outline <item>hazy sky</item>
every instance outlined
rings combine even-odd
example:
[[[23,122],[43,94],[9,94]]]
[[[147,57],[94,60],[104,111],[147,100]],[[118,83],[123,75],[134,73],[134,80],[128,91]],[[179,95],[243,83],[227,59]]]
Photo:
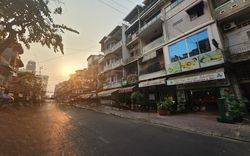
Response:
[[[26,66],[27,60],[33,60],[37,62],[37,72],[40,65],[44,68],[40,71],[44,74],[49,75],[49,82],[48,91],[54,91],[54,85],[60,82],[68,79],[68,77],[64,70],[75,69],[73,70],[80,69],[87,67],[87,57],[92,54],[100,54],[100,47],[99,42],[103,36],[107,35],[114,29],[116,25],[120,25],[122,23],[122,19],[134,8],[136,4],[141,4],[143,0],[63,0],[66,2],[63,6],[63,15],[56,17],[56,23],[62,23],[79,31],[80,33],[79,35],[69,32],[63,35],[65,51],[65,55],[58,53],[54,53],[52,49],[50,49],[43,47],[38,44],[32,45],[30,50],[25,49],[25,53],[21,57]]]

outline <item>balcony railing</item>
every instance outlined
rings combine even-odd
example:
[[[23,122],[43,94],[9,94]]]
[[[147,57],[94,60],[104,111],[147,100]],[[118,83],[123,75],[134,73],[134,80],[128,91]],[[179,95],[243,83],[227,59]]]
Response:
[[[137,38],[138,32],[137,30],[134,34],[128,35],[126,43],[129,43]]]
[[[131,50],[130,49],[130,53],[134,53],[134,55],[129,57],[130,58],[127,58],[125,62],[128,63],[133,61],[137,59],[141,56],[141,53],[139,47],[137,47],[135,48]]]
[[[161,13],[160,13],[151,20],[145,24],[141,27],[140,32],[144,31],[146,29],[150,26],[157,21],[161,19]]]
[[[105,71],[113,69],[123,65],[123,62],[121,58],[120,60],[118,60],[110,64],[104,66],[103,72],[105,72]]]
[[[248,8],[250,5],[250,1],[246,0],[233,0],[233,1],[231,0],[220,6],[215,9],[217,19],[220,20],[221,20],[243,10],[244,9]]]
[[[145,53],[163,44],[164,44],[165,40],[164,42],[164,37],[162,36],[160,37],[147,45],[143,47],[143,53]]]
[[[104,50],[105,55],[106,55],[115,51],[121,47],[122,45],[122,41],[117,42],[116,44],[111,47]]]
[[[248,52],[250,51],[250,41],[247,41],[245,42],[233,45],[231,45],[229,46],[229,50],[231,55],[236,55],[241,53]]]
[[[118,81],[104,83],[103,85],[103,89],[116,88],[123,86],[122,85],[122,80],[116,80]]]

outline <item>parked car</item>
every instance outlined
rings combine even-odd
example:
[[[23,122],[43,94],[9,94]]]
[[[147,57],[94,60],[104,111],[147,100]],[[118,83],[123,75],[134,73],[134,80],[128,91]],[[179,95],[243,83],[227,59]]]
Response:
[[[1,104],[13,102],[14,100],[14,98],[13,97],[3,93],[0,93],[0,102]]]

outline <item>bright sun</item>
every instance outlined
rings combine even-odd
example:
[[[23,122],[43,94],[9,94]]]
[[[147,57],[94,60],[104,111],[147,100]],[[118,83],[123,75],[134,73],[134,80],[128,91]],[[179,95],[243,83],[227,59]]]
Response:
[[[63,69],[63,75],[64,75],[68,77],[69,75],[74,73],[76,69],[75,68],[73,65],[68,65],[69,66],[65,66]]]

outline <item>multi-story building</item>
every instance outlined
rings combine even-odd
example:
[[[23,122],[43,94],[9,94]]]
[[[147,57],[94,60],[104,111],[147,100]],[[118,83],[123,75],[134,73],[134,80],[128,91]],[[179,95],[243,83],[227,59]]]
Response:
[[[215,17],[218,23],[218,27],[220,28],[221,35],[223,39],[223,44],[229,65],[228,71],[229,70],[231,82],[233,87],[234,91],[238,97],[244,96],[250,100],[250,19],[249,15],[250,11],[250,1],[244,0],[225,0],[221,1],[213,0],[212,3],[214,13],[214,17]]]
[[[98,67],[99,63],[98,65],[100,59],[103,58],[103,55],[91,55],[87,58],[88,64],[88,75],[91,82],[90,82],[92,87],[91,88],[92,90],[91,91],[93,92],[99,89],[99,88],[98,84],[101,84],[99,83],[98,82]]]
[[[103,90],[111,90],[109,91],[105,91],[98,94],[101,96],[105,96],[111,94],[117,88],[118,88],[122,87],[123,71],[123,50],[122,30],[122,26],[116,26],[114,30],[107,36],[103,37],[103,38],[100,42],[101,46],[101,50],[104,54],[103,58],[99,60],[99,66],[98,70],[99,74],[98,77],[101,82]]]
[[[173,97],[177,102],[179,110],[186,109],[192,109],[194,105],[202,106],[202,110],[210,110],[212,111],[217,110],[217,99],[222,95],[224,91],[230,88],[230,84],[228,74],[224,67],[225,59],[222,50],[222,43],[216,21],[213,17],[210,8],[211,8],[210,1],[206,0],[175,0],[168,3],[164,9],[165,16],[164,23],[166,38],[166,42],[164,47],[165,59],[165,66],[167,74],[167,86],[169,86],[167,95]]]

